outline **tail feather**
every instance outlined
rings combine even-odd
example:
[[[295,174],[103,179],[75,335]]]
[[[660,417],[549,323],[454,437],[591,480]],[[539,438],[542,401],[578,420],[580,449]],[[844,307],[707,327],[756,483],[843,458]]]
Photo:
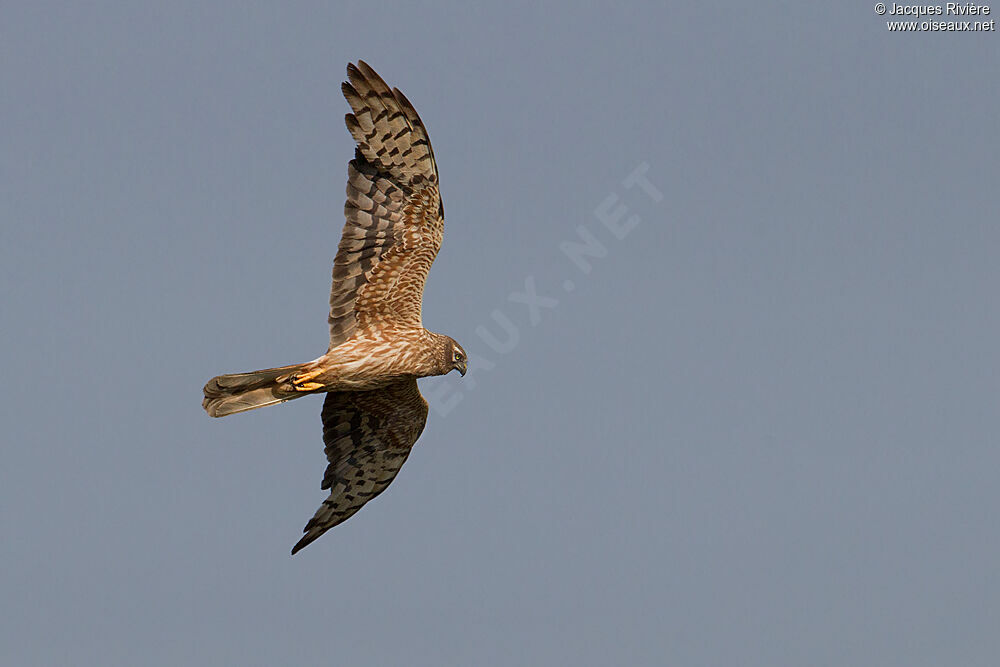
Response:
[[[290,376],[303,368],[307,364],[297,364],[289,366],[234,374],[221,375],[211,379],[204,387],[203,407],[210,416],[219,417],[279,403],[301,397],[303,393],[297,392],[288,385],[287,381]]]

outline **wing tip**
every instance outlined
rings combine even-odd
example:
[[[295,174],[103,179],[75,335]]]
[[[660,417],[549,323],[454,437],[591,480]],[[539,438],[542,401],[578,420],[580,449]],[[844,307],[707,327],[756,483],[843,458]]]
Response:
[[[291,551],[291,555],[293,556],[307,546],[313,542],[319,535],[307,535],[302,538],[292,547]]]

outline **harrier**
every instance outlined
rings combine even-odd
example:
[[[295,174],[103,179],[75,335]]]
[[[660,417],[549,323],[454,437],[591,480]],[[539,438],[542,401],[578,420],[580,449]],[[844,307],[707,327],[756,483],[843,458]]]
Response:
[[[322,411],[323,437],[329,463],[321,486],[330,494],[304,528],[304,537],[292,548],[293,555],[330,529],[348,519],[392,482],[424,428],[429,406],[418,391],[417,378],[466,371],[467,357],[462,347],[450,337],[428,331],[422,326],[421,307],[425,279],[442,243],[444,212],[439,193],[437,168],[427,132],[414,107],[398,89],[392,89],[363,60],[347,66],[348,80],[341,88],[354,113],[346,114],[346,125],[357,144],[354,158],[349,164],[344,228],[334,263],[329,318],[330,344],[326,353],[314,361],[265,370],[216,376],[205,385],[203,407],[211,417],[219,417],[325,392],[326,396]]]

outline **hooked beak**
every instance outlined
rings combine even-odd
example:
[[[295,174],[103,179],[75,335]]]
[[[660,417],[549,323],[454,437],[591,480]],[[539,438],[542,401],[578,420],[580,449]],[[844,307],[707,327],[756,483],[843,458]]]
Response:
[[[461,376],[464,377],[467,371],[467,362],[465,360],[456,363],[455,368],[459,371]]]

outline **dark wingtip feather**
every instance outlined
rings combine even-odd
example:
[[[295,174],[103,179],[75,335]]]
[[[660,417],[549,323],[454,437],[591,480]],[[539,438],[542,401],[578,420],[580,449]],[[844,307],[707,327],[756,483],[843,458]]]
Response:
[[[294,555],[307,546],[313,542],[319,535],[306,535],[295,544],[291,550],[291,555],[295,556]]]
[[[366,79],[370,80],[375,79],[381,81],[382,79],[368,63],[361,59],[359,59],[357,65],[358,69],[362,72]]]

